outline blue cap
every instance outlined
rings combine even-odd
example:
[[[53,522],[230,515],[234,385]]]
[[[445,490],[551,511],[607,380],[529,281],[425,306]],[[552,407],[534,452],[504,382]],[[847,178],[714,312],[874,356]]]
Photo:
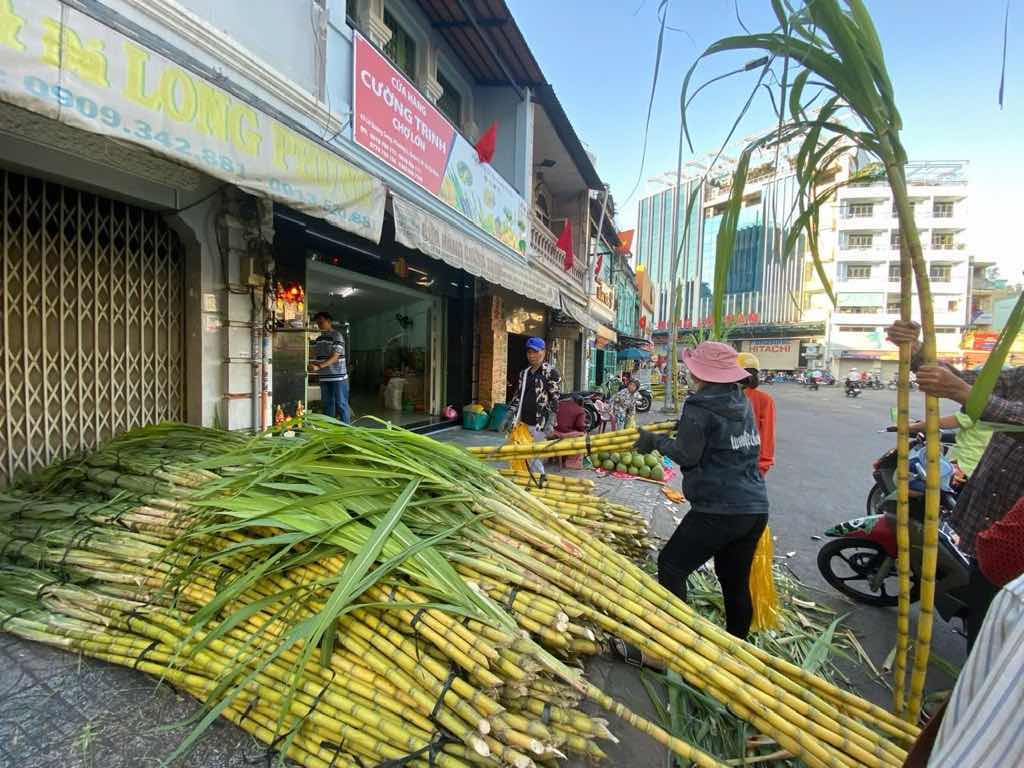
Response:
[[[537,337],[530,337],[526,343],[526,349],[529,350],[540,351],[545,350],[546,346],[544,340]]]

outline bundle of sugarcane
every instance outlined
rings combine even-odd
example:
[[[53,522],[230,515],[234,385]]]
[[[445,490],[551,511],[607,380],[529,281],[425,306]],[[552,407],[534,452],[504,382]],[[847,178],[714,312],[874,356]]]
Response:
[[[498,446],[476,446],[465,449],[472,454],[482,459],[493,461],[504,461],[526,458],[545,458],[583,454],[589,455],[598,452],[611,452],[630,449],[635,443],[639,434],[638,428],[617,430],[593,435],[589,434],[579,437],[556,438],[529,444],[506,444]],[[642,426],[644,430],[663,433],[672,431],[676,425],[676,421],[665,421]]]
[[[604,725],[572,709],[579,698],[592,699],[699,766],[721,765],[712,757],[631,713],[558,658],[597,653],[606,635],[624,638],[680,674],[689,684],[720,701],[809,765],[899,765],[905,752],[894,742],[913,738],[917,730],[863,700],[733,637],[680,603],[624,556],[461,450],[407,432],[336,427],[316,419],[301,440],[242,438],[172,425],[131,433],[85,459],[54,468],[3,499],[1,554],[37,572],[10,571],[0,587],[0,627],[156,673],[175,669],[167,678],[199,696],[211,710],[202,727],[222,712],[306,766],[426,756],[448,765],[531,765],[569,751],[599,757],[594,739],[608,735]],[[70,620],[100,626],[98,634]]]
[[[633,558],[647,557],[652,543],[647,537],[649,525],[645,517],[640,513],[624,505],[614,503],[594,494],[569,486],[559,488],[557,483],[547,481],[560,475],[546,475],[543,487],[525,486],[530,494],[540,499],[553,513],[600,538],[620,553]]]
[[[10,632],[160,675],[304,765],[347,765],[430,756],[442,765],[529,765],[570,751],[599,759],[597,739],[612,738],[604,723],[573,708],[582,694],[610,701],[529,637],[565,657],[599,653],[598,634],[543,597],[502,581],[495,583],[461,577],[437,547],[468,553],[469,535],[487,516],[500,515],[507,525],[531,527],[529,519],[479,489],[471,478],[492,478],[492,471],[453,448],[402,433],[332,429],[307,440],[232,439],[204,458],[198,449],[206,434],[182,427],[163,427],[128,435],[84,459],[54,467],[0,500],[0,556],[14,563],[0,578],[0,626]],[[623,709],[627,719],[705,765],[717,763]],[[442,449],[458,462],[448,467],[454,482],[435,472]],[[405,472],[391,471],[397,459]]]

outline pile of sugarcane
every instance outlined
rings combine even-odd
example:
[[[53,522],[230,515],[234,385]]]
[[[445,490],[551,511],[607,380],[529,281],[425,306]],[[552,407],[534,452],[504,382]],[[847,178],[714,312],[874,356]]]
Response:
[[[485,460],[494,461],[509,461],[518,459],[547,458],[580,455],[589,455],[600,452],[627,451],[633,447],[639,435],[639,429],[631,428],[575,437],[556,438],[532,443],[508,443],[497,446],[475,446],[466,449],[473,455]],[[663,421],[642,426],[645,431],[665,433],[672,431],[676,425],[676,421]]]
[[[641,513],[624,505],[612,502],[594,493],[594,484],[592,480],[548,473],[541,478],[522,471],[502,469],[500,473],[544,502],[553,513],[596,536],[620,553],[639,560],[649,555],[652,544],[647,535],[649,527],[647,520]]]
[[[131,432],[88,456],[55,465],[0,497],[0,625],[5,631],[156,675],[203,701],[209,712],[180,750],[221,714],[302,766],[353,766],[407,760],[413,765],[542,765],[569,752],[600,759],[599,740],[612,738],[605,722],[576,708],[585,699],[602,706],[699,766],[721,766],[719,760],[632,713],[585,679],[573,660],[600,652],[607,636],[623,637],[723,704],[810,766],[899,766],[917,729],[846,691],[731,636],[671,596],[623,554],[559,514],[541,499],[457,448],[399,430],[344,428],[313,418],[298,437],[245,437],[173,424]]]

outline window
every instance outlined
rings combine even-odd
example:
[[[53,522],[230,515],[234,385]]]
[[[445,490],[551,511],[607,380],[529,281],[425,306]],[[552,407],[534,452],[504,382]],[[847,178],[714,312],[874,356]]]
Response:
[[[871,249],[873,245],[873,235],[869,233],[851,233],[846,235],[846,249]]]
[[[950,232],[943,233],[939,232],[932,232],[931,243],[933,249],[946,250],[955,248],[954,234]]]
[[[890,282],[899,282],[901,279],[901,266],[899,262],[890,262],[888,266],[888,278]]]
[[[954,299],[947,301],[947,312],[953,313],[959,311],[959,300]]]
[[[937,334],[956,334],[960,333],[960,327],[949,327],[939,326],[934,329]]]
[[[934,281],[939,282],[950,282],[951,276],[952,266],[948,264],[929,264],[929,278]]]
[[[887,297],[886,312],[889,314],[899,314],[901,311],[901,300],[899,295],[891,295]]]
[[[840,325],[838,328],[839,332],[856,333],[872,333],[876,331],[876,326],[848,326]]]
[[[890,248],[897,251],[901,249],[902,240],[900,231],[898,229],[890,231]]]
[[[871,275],[871,264],[846,264],[846,271],[845,280],[863,280],[870,279]]]
[[[416,78],[416,43],[412,36],[403,28],[389,11],[385,10],[383,14],[384,24],[388,27],[392,34],[390,39],[384,48],[385,55],[391,60],[393,64],[411,80],[415,82]]]
[[[876,314],[880,312],[880,306],[858,306],[844,305],[839,307],[838,308],[838,312],[844,314]]]
[[[933,218],[952,218],[954,213],[954,202],[947,202],[937,201],[933,203]]]
[[[849,203],[843,213],[843,218],[867,218],[873,216],[873,212],[874,207],[873,203]]]
[[[461,126],[462,114],[462,98],[461,94],[451,81],[438,70],[437,79],[443,90],[441,97],[438,100],[436,105],[439,110],[457,127]]]

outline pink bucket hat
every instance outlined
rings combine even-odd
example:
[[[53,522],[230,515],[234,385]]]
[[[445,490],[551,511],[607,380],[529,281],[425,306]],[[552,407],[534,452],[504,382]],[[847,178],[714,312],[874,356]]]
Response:
[[[737,351],[729,345],[721,342],[706,341],[699,344],[692,350],[686,349],[683,354],[683,360],[688,369],[698,378],[704,381],[712,383],[736,383],[750,376],[749,372],[739,366],[737,362]]]

